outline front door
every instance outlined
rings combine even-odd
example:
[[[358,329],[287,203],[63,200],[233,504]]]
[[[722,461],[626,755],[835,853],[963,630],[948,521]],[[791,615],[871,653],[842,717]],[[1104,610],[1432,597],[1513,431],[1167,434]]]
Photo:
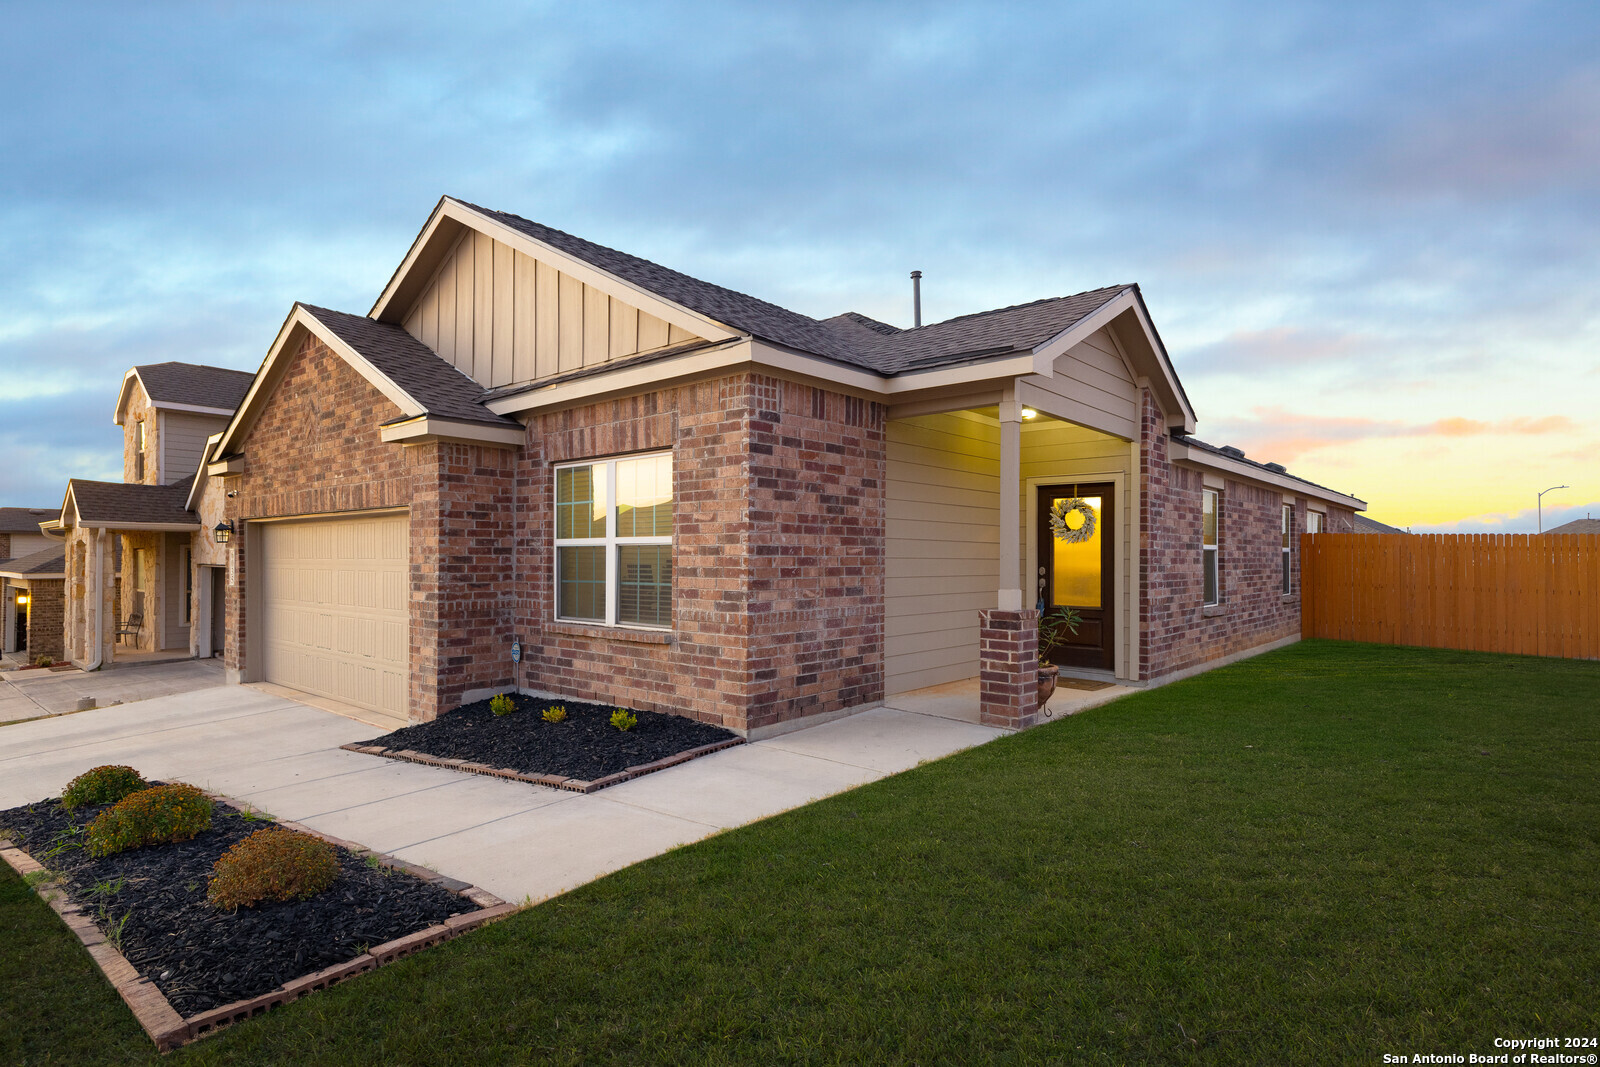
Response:
[[[1113,670],[1114,598],[1114,486],[1109,483],[1067,483],[1039,487],[1037,541],[1038,549],[1037,606],[1045,616],[1064,606],[1074,608],[1083,618],[1078,630],[1043,659],[1063,667]]]

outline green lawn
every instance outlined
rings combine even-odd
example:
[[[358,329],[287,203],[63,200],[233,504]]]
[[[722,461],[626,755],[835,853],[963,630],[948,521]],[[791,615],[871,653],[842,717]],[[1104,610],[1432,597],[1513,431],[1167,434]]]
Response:
[[[171,1056],[171,1063],[781,1062],[1379,1063],[1384,1052],[1490,1053],[1494,1037],[1596,1035],[1600,982],[1600,664],[1309,641],[1202,677],[1134,696],[643,863],[470,936],[240,1026]],[[135,1023],[52,914],[9,876],[0,881],[0,1053],[6,1063],[134,1063],[157,1060]]]

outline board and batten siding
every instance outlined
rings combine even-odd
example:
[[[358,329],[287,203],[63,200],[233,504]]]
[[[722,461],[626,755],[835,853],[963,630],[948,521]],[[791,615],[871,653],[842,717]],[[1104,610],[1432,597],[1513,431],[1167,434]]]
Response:
[[[208,438],[226,427],[229,418],[174,411],[160,411],[159,437],[161,453],[160,481],[165,485],[184,477],[192,478],[198,469]]]
[[[885,693],[892,694],[973,677],[978,674],[978,612],[995,606],[998,568],[999,425],[971,413],[959,412],[892,420],[887,425]]]
[[[594,288],[483,233],[467,229],[403,319],[406,331],[487,389],[532,381],[695,340],[695,335]]]

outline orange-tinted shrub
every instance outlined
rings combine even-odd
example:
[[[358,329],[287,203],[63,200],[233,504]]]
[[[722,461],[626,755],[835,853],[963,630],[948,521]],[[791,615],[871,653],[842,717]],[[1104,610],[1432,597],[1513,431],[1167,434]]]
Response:
[[[90,824],[87,835],[87,849],[91,855],[104,856],[155,843],[169,843],[191,839],[211,825],[212,801],[199,789],[191,785],[173,784],[147,788],[130,794],[102,813]]]
[[[306,834],[275,828],[259,831],[233,845],[215,864],[208,886],[207,899],[214,905],[230,911],[264,901],[304,900],[328,888],[338,876],[338,860],[334,848],[326,842]]]

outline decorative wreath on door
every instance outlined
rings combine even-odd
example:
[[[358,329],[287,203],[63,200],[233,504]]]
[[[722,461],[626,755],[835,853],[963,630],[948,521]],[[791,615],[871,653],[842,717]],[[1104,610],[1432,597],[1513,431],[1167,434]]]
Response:
[[[1083,497],[1057,499],[1050,509],[1050,527],[1055,538],[1066,543],[1081,543],[1092,539],[1097,525],[1097,515],[1095,509]],[[1071,520],[1075,514],[1079,525],[1074,527]]]

